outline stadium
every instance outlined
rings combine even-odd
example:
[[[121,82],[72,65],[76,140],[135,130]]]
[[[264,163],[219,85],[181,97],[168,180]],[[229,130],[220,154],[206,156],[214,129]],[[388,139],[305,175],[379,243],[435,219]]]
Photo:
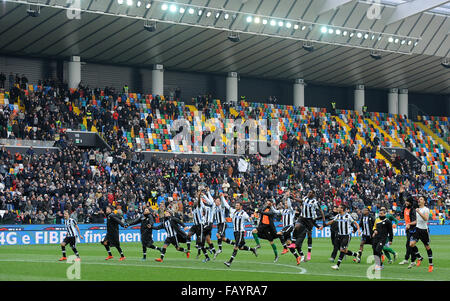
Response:
[[[450,281],[450,1],[432,0],[56,0],[2,0],[0,8],[0,281],[212,281],[223,283],[237,281]],[[248,287],[245,295],[262,294],[259,287]],[[237,288],[226,288],[226,292],[239,294]],[[197,295],[191,286],[186,294]]]

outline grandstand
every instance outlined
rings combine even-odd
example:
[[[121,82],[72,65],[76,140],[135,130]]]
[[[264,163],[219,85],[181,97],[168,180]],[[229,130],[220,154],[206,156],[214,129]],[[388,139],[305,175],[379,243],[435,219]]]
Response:
[[[2,234],[20,227],[35,230],[50,224],[49,231],[64,231],[54,225],[62,223],[65,209],[86,231],[103,231],[108,204],[125,221],[131,221],[150,207],[156,223],[161,223],[167,210],[187,224],[194,221],[193,205],[201,187],[209,187],[216,199],[225,191],[232,206],[239,202],[254,221],[258,218],[258,210],[268,199],[280,207],[287,190],[296,191],[299,199],[314,191],[325,214],[342,204],[360,219],[364,207],[377,217],[383,206],[400,221],[396,235],[404,235],[404,190],[411,197],[425,196],[430,213],[429,224],[440,228],[438,234],[450,235],[450,72],[450,7],[447,1],[394,0],[369,1],[309,0],[232,0],[124,1],[4,0],[0,9],[0,121],[0,224],[6,225]],[[0,235],[0,247],[23,247],[20,240],[8,241]],[[398,271],[390,274],[391,280],[403,279]],[[324,241],[320,241],[323,254],[329,253]],[[52,243],[36,238],[31,244]],[[9,257],[0,251],[0,261],[7,261]],[[449,259],[441,256],[440,261],[450,266]],[[254,273],[250,263],[243,272]],[[134,247],[137,240],[124,240]],[[326,279],[331,275],[318,273]],[[91,243],[98,242],[93,234]]]

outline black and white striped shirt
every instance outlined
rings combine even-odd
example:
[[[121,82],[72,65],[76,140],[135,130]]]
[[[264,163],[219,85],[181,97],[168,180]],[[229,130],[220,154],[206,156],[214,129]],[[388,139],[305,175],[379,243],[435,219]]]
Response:
[[[201,203],[204,213],[204,223],[207,225],[212,224],[214,219],[213,208],[214,201],[213,201],[212,197],[208,191],[208,196],[204,195],[203,197],[206,201],[206,206],[202,201]]]
[[[75,220],[71,218],[67,219],[64,219],[64,223],[66,228],[66,237],[77,237],[78,235],[77,230],[76,232],[76,227],[75,227],[77,224]]]
[[[166,231],[168,237],[172,237],[176,236],[176,231],[172,226],[171,220],[169,219],[165,219],[164,224],[163,224]]]
[[[370,216],[363,216],[362,219],[362,235],[371,236],[371,229],[369,221],[370,221]]]
[[[272,208],[273,211],[278,214],[281,214],[282,216],[283,227],[292,226],[294,225],[295,211],[294,213],[290,199],[287,199],[287,203],[288,207],[287,209],[278,210],[273,207]]]
[[[317,213],[315,212],[319,209],[319,205],[316,199],[315,198],[309,199],[308,197],[304,197],[303,199],[301,216],[304,218],[316,219],[317,217]]]
[[[195,225],[199,225],[203,224],[203,220],[202,209],[201,207],[195,207],[193,210],[193,220]]]
[[[223,205],[217,206],[215,203],[213,206],[213,210],[214,220],[216,224],[221,224],[226,222],[225,217],[225,208]],[[223,196],[222,197],[223,199]]]
[[[223,200],[224,205],[230,212],[230,216],[232,219],[233,226],[234,232],[245,232],[245,222],[247,221],[251,222],[251,220],[249,216],[246,212],[242,210],[236,211],[236,209],[230,207],[227,202]]]
[[[352,231],[352,227],[351,226],[353,222],[354,224],[354,219],[352,218],[350,214],[346,213],[342,215],[340,214],[339,214],[334,217],[333,220],[338,223],[338,234],[341,235],[350,235]]]

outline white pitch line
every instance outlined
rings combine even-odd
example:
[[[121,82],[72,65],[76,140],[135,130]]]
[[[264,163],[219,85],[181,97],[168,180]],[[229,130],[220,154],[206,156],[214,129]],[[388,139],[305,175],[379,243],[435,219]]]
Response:
[[[305,268],[281,264],[271,263],[262,263],[243,261],[238,261],[236,262],[255,264],[272,265],[276,265],[285,266],[302,270],[299,272],[290,272],[274,271],[252,270],[229,268],[228,269],[222,268],[215,268],[193,267],[192,266],[188,267],[173,266],[161,264],[162,265],[146,265],[130,264],[126,263],[124,264],[116,263],[108,262],[110,263],[102,262],[83,262],[82,260],[81,264],[103,265],[143,267],[156,268],[188,269],[197,270],[225,271],[241,272],[260,273],[286,274],[297,275],[303,274],[307,275],[316,276],[332,276],[362,278],[367,278],[367,276],[356,275],[346,274],[342,274],[338,272],[332,274],[326,273],[315,273],[307,274],[307,270]],[[47,263],[62,264],[58,261],[42,260],[33,260],[11,259],[0,259],[0,262],[26,262],[43,263]],[[444,281],[442,280],[435,280],[407,278],[395,277],[381,277],[381,279],[394,280],[422,281]],[[184,260],[174,258],[169,261],[182,261]]]
[[[223,268],[215,268],[193,267],[192,266],[188,267],[175,266],[165,265],[163,262],[160,266],[154,265],[145,265],[129,264],[127,263],[123,264],[117,263],[95,262],[85,262],[81,261],[81,264],[104,265],[109,265],[128,267],[128,266],[141,267],[161,268],[184,269],[200,270],[223,271],[241,272],[260,273],[285,274],[297,275],[307,273],[306,269],[302,268],[300,272],[290,272],[274,271],[254,270],[250,270],[230,268],[227,269]],[[43,263],[47,263],[62,264],[58,261],[40,260],[32,260],[10,259],[0,259],[0,262],[24,262]]]

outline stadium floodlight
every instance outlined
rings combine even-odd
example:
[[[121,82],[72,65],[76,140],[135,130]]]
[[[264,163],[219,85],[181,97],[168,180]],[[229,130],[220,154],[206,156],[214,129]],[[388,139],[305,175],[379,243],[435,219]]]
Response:
[[[398,44],[399,43],[399,39],[397,37],[394,41],[395,44]]]
[[[271,20],[270,23],[271,26],[275,26],[276,25],[276,21],[275,20]]]
[[[401,42],[401,46],[402,45],[406,44],[406,40],[402,40]]]
[[[264,24],[262,25],[266,25],[268,23],[267,19],[263,19],[262,23]]]
[[[394,41],[393,37],[389,37],[388,40],[389,43],[395,42]]]
[[[322,34],[323,33],[327,33],[328,30],[327,27],[323,26],[321,29]]]
[[[203,10],[201,8],[198,12],[198,16],[201,16],[203,14]]]
[[[408,42],[408,46],[411,46],[412,45],[412,41],[410,39]]]
[[[254,19],[254,23],[259,24],[260,22],[260,18],[259,17],[255,17]]]
[[[142,3],[141,1],[137,1],[136,6],[139,7],[143,4]]]
[[[119,5],[122,5],[123,4],[123,0],[119,0],[117,1]]]
[[[215,17],[217,20],[220,16],[220,12],[217,12],[215,16]]]
[[[207,18],[211,16],[211,14],[212,14],[209,10],[206,15]]]
[[[305,30],[307,26],[305,25],[303,25],[301,29],[303,32]]]
[[[180,7],[179,12],[182,14],[186,13],[185,12],[185,8],[184,7]]]
[[[335,35],[341,35],[341,30],[340,29],[336,29],[335,33],[337,34]]]
[[[279,21],[278,24],[279,27],[283,27],[284,26],[284,22],[283,21]]]
[[[224,14],[224,19],[227,20],[229,19],[229,14],[227,13]]]
[[[248,16],[246,19],[247,23],[251,23],[253,19],[251,16]]]
[[[28,16],[33,17],[39,17],[40,15],[40,6],[32,6],[30,4],[27,10],[27,12]]]
[[[171,6],[170,4],[170,11],[172,12],[176,12],[177,10],[177,9],[176,5],[172,4]]]
[[[295,30],[299,29],[299,25],[297,24],[294,25],[294,30]]]
[[[128,6],[132,6],[133,5],[133,1],[131,0],[127,0],[127,4]]]
[[[156,30],[156,22],[154,21],[145,20],[144,25],[144,29],[150,32],[155,32]]]
[[[162,4],[161,8],[164,12],[165,11],[168,9],[168,6],[165,2],[164,4]]]
[[[329,34],[333,34],[334,32],[334,31],[331,27],[328,31]]]
[[[228,39],[232,42],[236,43],[240,42],[240,38],[239,33],[231,32],[230,33],[228,37]]]
[[[362,38],[362,33],[360,32],[358,32],[357,35],[358,38]]]
[[[378,60],[382,58],[381,54],[377,51],[373,50],[370,53],[370,55],[373,59]]]
[[[189,8],[188,11],[189,14],[192,15],[196,12],[195,11],[193,8]]]
[[[348,34],[348,32],[347,31],[343,31],[343,36],[347,36]]]
[[[370,36],[366,33],[364,36],[364,39],[368,39],[369,37]]]
[[[349,36],[351,39],[354,35],[354,33],[352,31]]]
[[[151,5],[151,3],[147,3],[146,5],[146,9],[150,9]]]
[[[286,28],[291,28],[292,26],[293,25],[289,22],[286,23]]]
[[[309,52],[313,52],[314,51],[314,47],[312,43],[307,41],[303,43],[302,48],[307,51]]]

